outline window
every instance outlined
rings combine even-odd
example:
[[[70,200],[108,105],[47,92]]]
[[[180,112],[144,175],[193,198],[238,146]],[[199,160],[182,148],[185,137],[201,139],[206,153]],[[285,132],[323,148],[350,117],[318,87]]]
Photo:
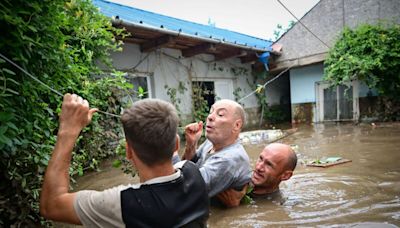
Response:
[[[145,98],[150,98],[152,97],[152,93],[150,81],[150,76],[145,74],[128,73],[125,77],[127,81],[133,85],[133,88],[127,95],[124,99],[128,99],[132,101],[132,102]],[[143,90],[143,94],[139,93],[139,90]]]

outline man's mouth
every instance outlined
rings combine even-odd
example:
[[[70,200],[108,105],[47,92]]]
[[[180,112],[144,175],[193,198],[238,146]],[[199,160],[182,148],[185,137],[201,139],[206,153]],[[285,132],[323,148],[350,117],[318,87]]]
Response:
[[[257,179],[258,180],[263,178],[263,175],[256,171],[254,171],[254,175],[253,175],[255,179]]]

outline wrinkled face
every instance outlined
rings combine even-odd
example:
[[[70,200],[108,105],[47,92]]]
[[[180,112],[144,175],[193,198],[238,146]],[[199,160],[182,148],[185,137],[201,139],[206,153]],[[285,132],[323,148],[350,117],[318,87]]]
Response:
[[[285,170],[286,159],[284,154],[279,152],[278,150],[274,150],[271,148],[266,147],[261,153],[256,163],[254,171],[252,177],[252,183],[258,187],[273,188],[277,187],[282,180],[282,176]]]
[[[222,101],[218,101],[211,107],[210,112],[207,118],[206,123],[206,137],[214,144],[223,144],[225,141],[230,140],[234,137],[238,137],[233,133],[237,127],[237,121],[238,117],[235,114],[235,106],[228,102]]]

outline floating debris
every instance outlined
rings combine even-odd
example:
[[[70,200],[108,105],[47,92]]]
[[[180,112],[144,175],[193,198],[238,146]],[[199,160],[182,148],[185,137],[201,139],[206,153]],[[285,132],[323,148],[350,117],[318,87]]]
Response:
[[[307,164],[307,166],[316,167],[322,167],[324,168],[332,166],[346,163],[351,162],[351,160],[342,158],[343,157],[329,157],[322,159],[314,160]]]
[[[262,142],[271,143],[281,139],[295,132],[297,129],[282,130],[280,129],[276,129],[272,130],[261,130],[249,131],[240,133],[239,138],[242,144],[257,144]]]

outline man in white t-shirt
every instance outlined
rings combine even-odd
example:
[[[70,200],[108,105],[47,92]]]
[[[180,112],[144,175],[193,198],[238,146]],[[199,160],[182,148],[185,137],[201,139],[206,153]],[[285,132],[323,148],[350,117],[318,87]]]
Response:
[[[126,149],[126,156],[136,168],[140,179],[140,183],[123,186],[119,186],[101,191],[86,190],[72,193],[69,192],[69,171],[72,150],[81,130],[89,123],[96,109],[90,109],[87,101],[76,95],[66,94],[63,101],[56,144],[45,174],[40,200],[40,212],[46,219],[76,224],[81,224],[90,227],[205,227],[208,216],[208,200],[206,186],[197,167],[191,162],[181,162],[173,166],[171,161],[173,153],[179,146],[179,140],[177,136],[177,128],[179,120],[175,109],[171,104],[157,99],[146,99],[134,103],[131,108],[125,110],[121,118],[127,142]]]

